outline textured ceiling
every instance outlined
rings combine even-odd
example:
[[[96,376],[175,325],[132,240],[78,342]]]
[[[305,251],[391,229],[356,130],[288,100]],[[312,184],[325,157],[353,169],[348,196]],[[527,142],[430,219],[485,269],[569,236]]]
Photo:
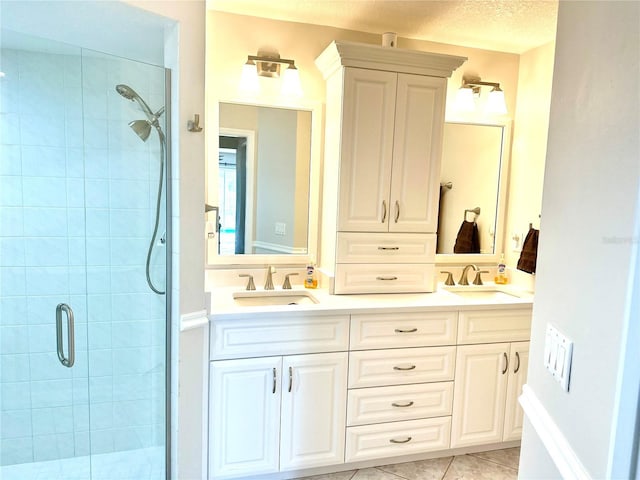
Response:
[[[551,41],[555,38],[557,9],[557,0],[378,0],[207,0],[208,9],[280,20],[322,25],[380,34],[391,30],[402,37],[515,53],[521,53]]]

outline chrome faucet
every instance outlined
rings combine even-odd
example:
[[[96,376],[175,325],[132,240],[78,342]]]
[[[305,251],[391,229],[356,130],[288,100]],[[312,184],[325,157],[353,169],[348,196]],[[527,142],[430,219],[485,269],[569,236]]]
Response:
[[[474,264],[470,264],[465,266],[463,270],[459,281],[458,282],[459,285],[469,285],[468,278],[468,271],[471,267],[472,268],[474,272],[478,272],[479,268]]]
[[[264,287],[265,290],[274,290],[274,287],[272,275],[275,271],[275,268],[272,266],[267,266],[267,270],[266,281]]]

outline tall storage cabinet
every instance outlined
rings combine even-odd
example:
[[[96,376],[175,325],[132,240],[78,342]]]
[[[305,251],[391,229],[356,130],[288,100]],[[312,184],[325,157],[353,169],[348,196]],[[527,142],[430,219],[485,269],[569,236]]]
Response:
[[[334,279],[333,293],[432,292],[435,284],[434,267],[439,191],[439,178],[447,78],[466,58],[344,42],[334,42],[315,60],[327,82],[327,102],[321,255],[320,260],[322,270]],[[418,245],[423,254],[415,256],[408,255],[407,242],[414,248]],[[373,258],[362,262],[362,253]]]

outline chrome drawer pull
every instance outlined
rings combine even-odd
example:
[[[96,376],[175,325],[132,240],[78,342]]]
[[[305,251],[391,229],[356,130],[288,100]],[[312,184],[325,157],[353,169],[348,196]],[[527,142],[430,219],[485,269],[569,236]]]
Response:
[[[404,408],[405,407],[409,407],[413,405],[415,403],[412,401],[407,402],[409,403],[401,404],[394,402],[391,405],[394,407],[400,407]]]
[[[414,333],[418,331],[418,329],[417,328],[413,328],[408,330],[399,329],[395,329],[395,332],[398,333]]]
[[[416,368],[416,365],[412,365],[408,367],[406,367],[394,366],[393,368],[394,370],[403,371],[407,371],[412,370]]]
[[[387,276],[389,277],[383,276],[377,276],[376,278],[377,280],[390,281],[396,280],[399,278],[396,276]]]
[[[399,250],[399,247],[391,247],[377,246],[378,250],[389,251],[395,251]]]
[[[400,444],[407,443],[410,441],[411,441],[412,437],[408,437],[404,440],[400,440],[390,439],[390,443]]]

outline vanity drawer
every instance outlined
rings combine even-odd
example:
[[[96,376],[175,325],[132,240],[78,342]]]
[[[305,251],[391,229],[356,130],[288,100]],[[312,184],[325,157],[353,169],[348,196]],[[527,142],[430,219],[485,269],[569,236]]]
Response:
[[[210,355],[211,360],[291,354],[342,351],[348,350],[349,315],[314,315],[288,318],[279,316],[254,318],[248,317],[214,321],[211,326]]]
[[[435,290],[435,270],[433,264],[337,264],[336,268],[335,281],[335,294],[376,293],[408,293],[431,292]]]
[[[447,311],[444,312],[373,314],[360,314],[352,315],[351,322],[350,349],[355,350],[440,345],[454,345],[456,341],[457,320],[458,316],[457,311]]]
[[[455,361],[455,347],[431,347],[349,352],[349,373],[348,388],[354,388],[445,381],[453,380]]]
[[[458,344],[473,344],[512,341],[526,341],[530,340],[531,321],[532,313],[530,308],[526,309],[504,310],[461,311],[459,315],[458,338]]]
[[[347,406],[347,425],[349,426],[419,419],[451,415],[453,396],[453,382],[439,382],[437,383],[428,383],[357,389],[349,390]]]
[[[337,263],[431,263],[435,262],[436,240],[436,234],[404,234],[340,232],[337,235],[337,246],[336,259]]]
[[[451,417],[438,417],[440,418],[423,419],[372,425],[348,427],[346,431],[346,443],[345,462],[350,462],[406,455],[448,449],[450,440]]]

